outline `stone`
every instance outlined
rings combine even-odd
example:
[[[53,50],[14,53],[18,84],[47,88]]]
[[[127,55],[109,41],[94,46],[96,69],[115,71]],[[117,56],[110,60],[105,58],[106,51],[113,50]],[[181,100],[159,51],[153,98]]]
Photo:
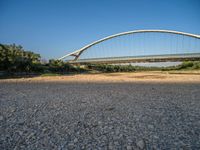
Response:
[[[158,139],[160,138],[156,135],[154,135],[153,137],[154,139]]]
[[[119,135],[120,131],[118,127],[116,130],[116,135]]]
[[[19,119],[18,122],[19,125],[22,125],[26,122],[22,119]]]
[[[74,149],[74,145],[75,147],[74,143],[69,143],[68,146],[69,149]]]
[[[150,129],[153,129],[155,127],[152,125],[148,125],[149,130]]]
[[[36,124],[40,125],[42,123],[40,121],[36,121]]]
[[[132,148],[129,144],[126,148],[128,150],[132,150]]]
[[[15,108],[13,107],[12,106],[10,110],[12,113],[15,112]]]
[[[3,116],[0,116],[0,121],[2,121],[3,120]]]
[[[136,144],[140,149],[144,149],[145,148],[145,144],[144,140],[141,140],[136,143]]]
[[[78,139],[76,137],[74,140],[74,143],[77,143],[78,141]]]
[[[111,143],[109,143],[108,149],[111,150],[114,148],[113,144]]]
[[[49,129],[46,128],[43,128],[42,131],[45,132]]]
[[[23,131],[18,131],[19,135],[22,136],[23,135]]]

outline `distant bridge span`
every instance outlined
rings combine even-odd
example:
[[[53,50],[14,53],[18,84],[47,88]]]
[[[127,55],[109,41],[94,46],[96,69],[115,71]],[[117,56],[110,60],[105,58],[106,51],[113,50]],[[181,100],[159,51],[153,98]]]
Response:
[[[195,52],[183,53],[174,54],[174,53],[150,55],[146,55],[126,56],[128,55],[121,57],[112,57],[114,56],[107,57],[101,58],[103,57],[88,58],[80,59],[80,57],[84,52],[93,47],[106,41],[127,35],[133,35],[139,33],[164,33],[176,35],[180,35],[189,37],[200,40],[200,35],[182,32],[169,30],[134,30],[136,31],[132,31],[124,32],[120,33],[109,36],[93,42],[73,52],[63,56],[64,57],[59,58],[59,60],[63,60],[68,57],[72,57],[74,58],[68,62],[73,63],[117,63],[136,62],[152,62],[169,61],[173,61],[192,60],[200,60],[200,48],[196,51]]]

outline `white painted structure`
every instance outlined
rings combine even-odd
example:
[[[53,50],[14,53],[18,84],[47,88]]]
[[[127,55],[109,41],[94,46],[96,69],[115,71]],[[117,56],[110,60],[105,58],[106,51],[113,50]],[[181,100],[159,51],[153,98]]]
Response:
[[[77,50],[73,52],[63,56],[64,57],[60,57],[59,60],[62,60],[66,58],[67,57],[72,56],[76,58],[73,60],[77,60],[84,51],[93,46],[104,41],[117,37],[130,34],[141,33],[153,32],[160,33],[166,33],[175,34],[187,36],[200,39],[200,35],[193,34],[182,32],[170,30],[158,30],[154,29],[156,30],[137,30],[125,32],[120,33],[109,36],[93,42],[92,43],[85,46],[80,49]]]

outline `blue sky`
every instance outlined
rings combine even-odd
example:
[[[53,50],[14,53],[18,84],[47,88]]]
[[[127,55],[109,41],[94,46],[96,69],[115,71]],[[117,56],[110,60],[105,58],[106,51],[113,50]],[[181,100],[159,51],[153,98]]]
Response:
[[[196,34],[200,34],[200,0],[0,0],[0,43],[9,44],[14,43],[22,45],[25,49],[33,51],[41,54],[43,58],[56,58],[80,48],[86,44],[104,37],[113,34],[125,31],[140,29],[168,29],[187,32]]]

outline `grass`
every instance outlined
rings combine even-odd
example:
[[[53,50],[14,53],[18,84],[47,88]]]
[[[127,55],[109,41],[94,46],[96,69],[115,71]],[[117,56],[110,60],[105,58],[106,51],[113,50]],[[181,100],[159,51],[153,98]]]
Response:
[[[53,73],[45,73],[41,75],[42,77],[53,76],[61,76],[63,74]]]
[[[185,70],[177,70],[165,71],[162,72],[168,72],[170,74],[187,74],[200,75],[200,70],[197,70],[187,69]]]

